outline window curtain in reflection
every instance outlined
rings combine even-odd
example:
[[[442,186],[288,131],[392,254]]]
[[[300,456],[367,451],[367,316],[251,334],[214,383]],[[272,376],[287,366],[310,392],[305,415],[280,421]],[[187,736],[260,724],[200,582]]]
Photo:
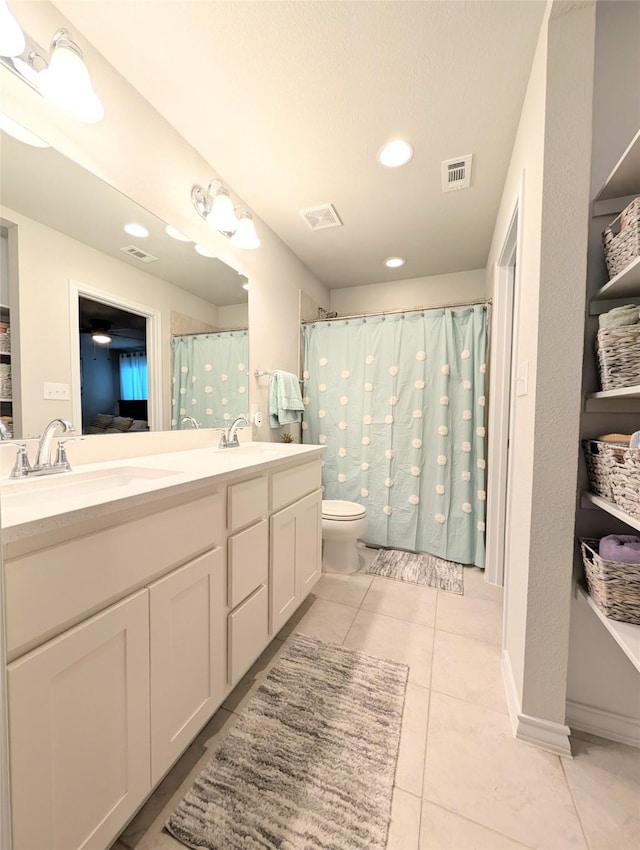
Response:
[[[148,399],[148,381],[147,358],[146,353],[142,352],[120,353],[119,360],[120,384],[120,398],[124,400],[135,400]]]
[[[191,415],[201,427],[223,427],[239,415],[248,413],[248,332],[244,330],[234,331],[173,337],[172,342],[174,361],[172,404],[172,428],[178,428],[181,416]]]
[[[488,308],[484,305],[460,309],[436,309],[304,325],[304,401],[303,442],[326,444],[323,469],[324,498],[357,501],[368,509],[368,530],[363,540],[372,545],[429,553],[445,559],[485,567],[485,368],[488,338]]]

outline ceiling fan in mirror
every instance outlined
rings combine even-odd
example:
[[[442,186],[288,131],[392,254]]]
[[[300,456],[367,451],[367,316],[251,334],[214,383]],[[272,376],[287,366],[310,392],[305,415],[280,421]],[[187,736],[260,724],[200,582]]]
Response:
[[[112,321],[104,319],[97,319],[93,318],[88,320],[88,324],[81,325],[80,332],[83,335],[90,335],[94,343],[101,345],[108,345],[114,343],[119,347],[124,344],[129,348],[134,347],[139,347],[144,348],[145,344],[145,333],[144,329],[132,327],[114,327]]]

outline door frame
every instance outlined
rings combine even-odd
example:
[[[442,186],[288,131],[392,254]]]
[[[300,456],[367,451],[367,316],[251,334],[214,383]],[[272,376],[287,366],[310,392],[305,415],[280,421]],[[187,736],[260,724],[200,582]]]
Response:
[[[77,281],[69,279],[69,304],[70,328],[72,420],[76,425],[82,421],[80,352],[79,308],[79,298],[81,297],[107,304],[146,318],[146,345],[148,376],[148,422],[150,431],[163,430],[162,401],[163,374],[161,340],[161,312],[155,308],[135,302]]]
[[[490,369],[491,373],[491,403],[488,420],[488,453],[486,556],[485,581],[502,586],[506,579],[506,543],[509,525],[509,449],[510,433],[513,423],[513,400],[515,393],[515,353],[517,349],[517,334],[521,283],[524,182],[524,171],[494,269],[493,321]]]

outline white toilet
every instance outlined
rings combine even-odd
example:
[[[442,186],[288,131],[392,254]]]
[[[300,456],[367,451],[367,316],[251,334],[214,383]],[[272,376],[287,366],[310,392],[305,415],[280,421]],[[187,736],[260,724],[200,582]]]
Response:
[[[367,509],[358,503],[341,500],[322,500],[322,536],[323,544],[322,565],[323,571],[334,573],[354,573],[360,569],[360,562],[356,542],[365,532],[367,528]]]

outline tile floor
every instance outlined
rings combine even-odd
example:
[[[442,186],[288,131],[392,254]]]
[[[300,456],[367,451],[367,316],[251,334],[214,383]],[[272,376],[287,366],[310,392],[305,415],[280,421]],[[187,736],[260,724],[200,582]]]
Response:
[[[586,735],[573,738],[574,759],[562,759],[513,740],[500,672],[501,590],[485,583],[481,570],[465,568],[465,596],[360,574],[349,576],[324,575],[306,601],[232,693],[113,846],[112,850],[183,850],[183,846],[161,830],[164,822],[190,785],[213,749],[226,733],[292,632],[300,632],[406,663],[410,666],[387,850],[515,850],[528,847],[549,850],[638,850],[640,846],[640,754],[635,749]],[[364,558],[374,558],[375,551],[363,550]]]

